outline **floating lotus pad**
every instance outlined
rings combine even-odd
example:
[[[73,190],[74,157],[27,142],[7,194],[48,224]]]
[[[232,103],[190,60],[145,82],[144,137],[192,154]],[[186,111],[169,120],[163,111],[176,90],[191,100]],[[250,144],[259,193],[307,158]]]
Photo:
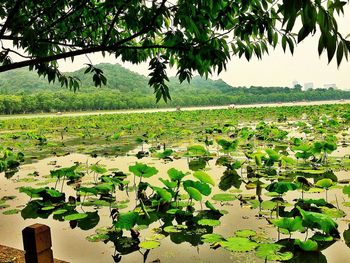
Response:
[[[87,236],[86,239],[90,242],[97,242],[106,240],[110,237],[108,235],[104,234],[92,234],[94,235]]]
[[[235,232],[235,236],[240,237],[248,238],[249,237],[255,236],[257,234],[256,231],[248,229],[243,229],[245,230],[238,230]]]
[[[229,237],[231,238],[227,238],[226,241],[221,241],[220,244],[221,246],[230,251],[235,252],[247,252],[252,250],[256,248],[259,245],[255,242],[254,242],[247,238],[239,237]]]
[[[268,244],[260,244],[256,251],[256,256],[267,261],[285,261],[289,260],[293,258],[293,253],[288,251],[284,252],[280,252],[284,247],[284,246],[277,244],[273,244],[268,243]]]
[[[183,231],[185,229],[187,229],[187,226],[183,225],[176,225],[174,226],[168,226],[164,227],[164,231],[168,233],[177,233]]]
[[[147,241],[143,241],[139,243],[139,247],[141,248],[148,249],[154,249],[159,247],[160,246],[160,242],[153,240],[145,240]]]
[[[158,233],[155,233],[157,234],[153,234],[151,237],[147,237],[146,240],[152,241],[150,240],[158,241],[164,239],[166,236],[162,234]]]
[[[85,218],[89,215],[85,213],[74,213],[76,214],[71,214],[64,217],[64,220],[69,221],[76,220],[80,220]]]
[[[205,234],[201,236],[202,241],[205,243],[214,243],[226,240],[221,236],[221,235],[213,233],[214,234]]]
[[[218,220],[208,219],[202,219],[198,221],[199,226],[200,225],[207,226],[218,226],[222,223]]]
[[[5,215],[10,215],[17,214],[22,211],[19,209],[10,209],[12,210],[7,210],[2,213]]]
[[[223,193],[219,194],[216,194],[212,196],[212,199],[216,201],[233,201],[237,199],[235,195],[231,194]]]

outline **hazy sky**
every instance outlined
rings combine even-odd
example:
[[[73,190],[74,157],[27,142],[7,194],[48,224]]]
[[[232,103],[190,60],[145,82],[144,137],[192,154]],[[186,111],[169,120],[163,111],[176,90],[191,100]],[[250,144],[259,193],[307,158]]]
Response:
[[[302,84],[309,82],[313,82],[315,87],[321,87],[325,84],[335,83],[339,88],[346,89],[350,89],[350,63],[344,59],[338,70],[335,60],[328,64],[326,51],[319,58],[317,49],[318,41],[318,36],[311,38],[309,37],[304,41],[298,45],[293,56],[288,52],[284,53],[281,47],[276,48],[276,50],[270,50],[270,55],[265,55],[262,60],[254,58],[249,62],[244,58],[233,57],[227,66],[227,71],[220,74],[220,76],[212,76],[213,79],[221,78],[232,86],[249,86],[253,85],[270,86],[291,86],[293,81],[297,81]],[[148,64],[133,65],[129,63],[123,64],[114,58],[110,57],[103,58],[100,54],[94,54],[89,56],[93,63],[97,64],[101,62],[116,63],[120,63],[131,70],[148,76]],[[73,65],[71,62],[60,62],[60,68],[64,71],[72,71],[81,68],[83,64],[89,62],[85,56],[75,58]],[[339,29],[345,36],[350,33],[350,5],[345,6],[345,16],[339,17]],[[170,70],[168,75],[173,76],[177,72]]]

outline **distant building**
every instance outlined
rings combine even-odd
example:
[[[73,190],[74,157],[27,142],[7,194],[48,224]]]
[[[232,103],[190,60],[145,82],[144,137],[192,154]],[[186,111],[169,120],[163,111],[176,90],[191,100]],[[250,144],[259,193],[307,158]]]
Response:
[[[295,88],[296,85],[300,85],[298,81],[297,82],[296,80],[292,82],[292,88]]]
[[[308,82],[310,83],[305,83],[304,86],[304,90],[307,90],[315,88],[314,87],[314,86],[313,82]]]
[[[334,84],[326,84],[322,85],[324,86],[324,89],[329,89],[330,88],[337,89],[337,85],[333,83]]]

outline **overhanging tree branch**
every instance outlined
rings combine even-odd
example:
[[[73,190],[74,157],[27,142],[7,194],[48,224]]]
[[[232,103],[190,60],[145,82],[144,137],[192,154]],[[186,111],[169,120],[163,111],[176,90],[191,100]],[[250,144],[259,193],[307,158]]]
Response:
[[[9,13],[5,22],[0,31],[0,39],[1,39],[8,27],[12,22],[13,19],[15,15],[18,11],[20,7],[20,5],[25,1],[23,0],[17,0],[14,6]]]

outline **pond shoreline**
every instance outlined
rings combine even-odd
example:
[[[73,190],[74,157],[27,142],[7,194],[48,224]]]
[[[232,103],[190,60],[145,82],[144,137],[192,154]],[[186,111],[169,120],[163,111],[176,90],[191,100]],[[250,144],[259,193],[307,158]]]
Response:
[[[0,115],[0,120],[12,119],[25,118],[34,118],[57,117],[63,117],[86,116],[116,114],[144,113],[162,112],[166,112],[177,111],[175,107],[173,108],[159,108],[137,109],[124,109],[120,110],[100,111],[90,111],[72,112],[52,113],[20,114],[12,115]],[[295,102],[273,103],[249,104],[244,104],[234,105],[234,109],[245,108],[268,107],[298,106],[326,105],[341,104],[349,104],[350,100],[325,100],[323,101],[299,101]],[[223,105],[219,106],[209,106],[189,107],[185,107],[181,108],[181,111],[211,110],[224,109],[230,109],[231,105]]]

